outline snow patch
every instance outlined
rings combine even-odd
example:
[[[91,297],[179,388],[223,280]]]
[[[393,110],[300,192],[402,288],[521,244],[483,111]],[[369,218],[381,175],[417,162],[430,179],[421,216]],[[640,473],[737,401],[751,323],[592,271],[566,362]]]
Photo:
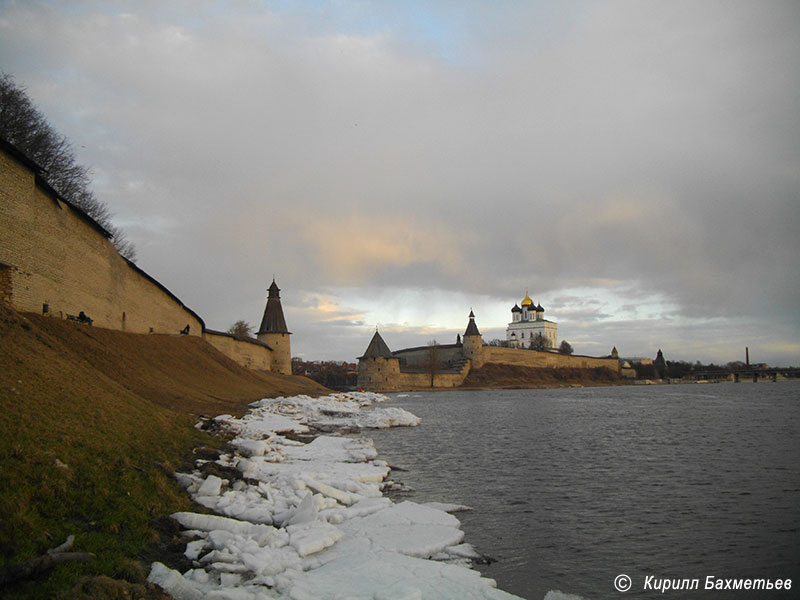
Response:
[[[417,417],[397,407],[374,407],[387,398],[378,393],[334,394],[317,400],[306,396],[260,400],[240,419],[224,414],[213,421],[234,434],[230,453],[221,455],[216,462],[228,472],[241,474],[241,479],[195,473],[175,475],[196,502],[219,514],[215,515],[183,512],[173,514],[189,538],[184,554],[194,567],[183,574],[154,562],[148,580],[166,590],[173,598],[191,600],[200,599],[259,600],[268,598],[397,600],[436,597],[506,600],[516,597],[496,589],[494,582],[467,566],[481,556],[466,542],[458,520],[449,513],[469,509],[460,505],[437,503],[418,504],[408,501],[396,504],[382,495],[381,488],[391,468],[380,459],[370,438],[323,434],[307,444],[286,438],[281,433],[335,432],[420,424]]]

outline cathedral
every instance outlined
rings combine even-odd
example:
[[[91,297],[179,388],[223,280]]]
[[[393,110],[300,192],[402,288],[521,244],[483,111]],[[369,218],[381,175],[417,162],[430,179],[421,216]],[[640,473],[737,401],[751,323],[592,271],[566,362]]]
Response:
[[[506,340],[511,347],[522,348],[529,348],[537,335],[541,334],[545,341],[546,349],[551,350],[557,348],[557,326],[555,322],[544,319],[544,308],[540,305],[536,305],[527,293],[521,303],[521,307],[515,304],[511,309],[512,317],[512,322],[508,324],[506,332]]]

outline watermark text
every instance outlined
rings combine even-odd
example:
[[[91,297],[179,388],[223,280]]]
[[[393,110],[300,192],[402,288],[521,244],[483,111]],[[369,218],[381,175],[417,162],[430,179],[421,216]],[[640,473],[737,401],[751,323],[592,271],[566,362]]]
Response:
[[[666,578],[653,575],[646,575],[643,581],[643,590],[665,593],[672,591],[701,590],[728,590],[732,591],[741,590],[792,590],[792,579],[744,578],[728,578],[709,575],[704,578]],[[614,588],[618,591],[623,593],[629,591],[633,586],[633,581],[631,577],[625,574],[620,574],[614,580]]]

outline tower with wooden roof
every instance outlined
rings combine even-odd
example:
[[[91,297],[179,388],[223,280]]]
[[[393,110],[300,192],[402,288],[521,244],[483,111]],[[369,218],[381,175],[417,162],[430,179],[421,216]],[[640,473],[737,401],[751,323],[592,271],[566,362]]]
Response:
[[[280,298],[280,291],[273,277],[272,283],[268,289],[268,297],[264,314],[256,338],[268,345],[272,350],[272,372],[291,375],[291,354],[289,332],[285,321]]]
[[[475,368],[479,368],[484,364],[483,353],[483,340],[475,322],[475,316],[472,310],[470,310],[469,317],[469,321],[463,337],[463,356],[471,361],[471,367]]]
[[[400,372],[399,359],[395,357],[381,336],[377,328],[364,354],[358,358],[358,387],[365,389],[379,391],[390,391],[398,389]]]

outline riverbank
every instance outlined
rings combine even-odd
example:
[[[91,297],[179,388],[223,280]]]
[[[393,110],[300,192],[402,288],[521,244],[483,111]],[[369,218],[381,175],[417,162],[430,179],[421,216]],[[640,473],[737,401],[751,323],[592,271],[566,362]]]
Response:
[[[371,393],[349,393],[313,399],[305,396],[260,401],[241,419],[221,415],[206,425],[234,433],[229,450],[213,462],[199,461],[195,470],[177,475],[195,501],[221,516],[182,512],[172,516],[187,531],[184,565],[153,564],[149,579],[177,598],[200,598],[208,596],[254,600],[280,597],[307,600],[450,597],[502,600],[517,598],[494,587],[494,583],[469,567],[482,557],[465,541],[459,522],[451,513],[467,507],[437,503],[391,502],[382,492],[393,487],[390,465],[378,458],[372,439],[319,434],[307,443],[296,440],[321,433],[419,425],[419,419],[401,408],[379,406],[387,397]]]
[[[507,364],[488,363],[479,368],[470,370],[464,382],[458,389],[525,389],[627,385],[629,381],[608,368],[538,368]]]
[[[242,368],[197,337],[126,334],[67,321],[15,312],[0,302],[0,452],[0,571],[37,558],[75,534],[74,551],[94,554],[91,560],[60,565],[35,577],[2,586],[3,598],[164,598],[163,593],[145,584],[150,562],[167,550],[174,525],[164,516],[193,506],[171,473],[193,463],[193,448],[221,445],[224,441],[194,428],[198,415],[243,414],[254,399],[284,394],[319,393],[325,389],[305,378],[259,373]]]

